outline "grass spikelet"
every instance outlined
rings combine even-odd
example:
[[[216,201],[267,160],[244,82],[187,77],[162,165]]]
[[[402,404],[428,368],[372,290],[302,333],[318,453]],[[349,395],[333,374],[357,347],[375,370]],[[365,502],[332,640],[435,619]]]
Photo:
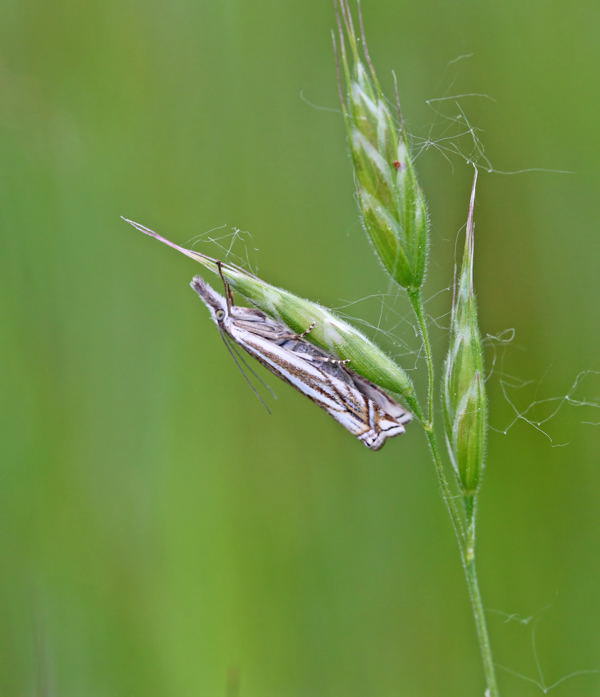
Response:
[[[476,169],[471,194],[462,264],[456,284],[452,308],[450,343],[444,369],[442,394],[447,446],[463,497],[473,497],[477,494],[485,464],[487,429],[487,405],[483,366],[483,358],[473,281],[474,233],[474,210],[477,175]]]
[[[336,6],[338,13],[338,41],[334,36],[338,58],[341,101],[354,170],[357,199],[364,228],[387,272],[402,287],[414,291],[422,286],[426,269],[428,238],[428,219],[425,199],[417,179],[404,131],[396,122],[380,86],[369,56],[360,14],[360,36],[356,33],[353,17],[347,0],[338,0]]]

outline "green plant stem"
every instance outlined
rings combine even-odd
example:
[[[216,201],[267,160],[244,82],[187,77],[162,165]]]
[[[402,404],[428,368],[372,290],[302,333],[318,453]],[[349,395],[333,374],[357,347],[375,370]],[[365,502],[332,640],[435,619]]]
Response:
[[[479,585],[476,565],[475,548],[467,546],[462,554],[463,560],[463,566],[473,613],[487,688],[486,697],[498,697],[499,693],[498,689],[492,652],[485,614]]]
[[[461,562],[464,572],[479,645],[486,684],[486,697],[499,697],[495,668],[491,646],[477,573],[475,552],[476,536],[476,497],[465,497],[464,508],[460,506],[458,497],[454,495],[449,483],[441,456],[434,427],[434,367],[429,334],[421,291],[407,291],[417,321],[423,344],[428,376],[427,408],[428,420],[422,422],[434,464],[443,500],[447,508],[459,547]]]
[[[473,557],[470,563],[465,566],[465,573],[477,634],[487,689],[486,692],[486,697],[498,697],[499,693],[497,684],[495,668],[489,636],[478,580],[475,562],[475,557]]]
[[[448,511],[461,553],[461,560],[466,547],[466,543],[467,537],[462,515],[458,502],[459,500],[453,492],[447,479],[435,432],[432,425],[430,429],[425,427],[425,433],[428,443],[434,464],[442,498]]]
[[[413,290],[409,288],[408,293],[409,299],[418,324],[420,334],[422,339],[428,374],[427,399],[427,418],[430,426],[433,430],[434,408],[434,376],[433,359],[429,337],[429,333],[425,316],[423,299],[421,289]]]

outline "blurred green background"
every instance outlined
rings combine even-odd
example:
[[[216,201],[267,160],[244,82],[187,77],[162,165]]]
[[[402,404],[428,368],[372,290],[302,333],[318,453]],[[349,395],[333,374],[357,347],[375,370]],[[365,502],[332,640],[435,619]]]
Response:
[[[419,428],[371,454],[307,400],[269,378],[279,395],[271,417],[264,412],[233,365],[205,311],[186,284],[199,267],[126,226],[118,216],[131,216],[184,244],[224,255],[207,237],[215,237],[268,280],[393,332],[370,332],[420,378],[418,344],[402,297],[360,299],[391,291],[357,223],[329,34],[334,21],[330,2],[71,0],[4,0],[0,32],[0,217],[2,228],[2,466],[0,472],[0,692],[1,696],[388,697],[483,695],[483,682],[458,556]],[[428,296],[449,286],[457,234],[465,220],[471,172],[463,160],[425,142],[461,133],[456,101],[425,103],[432,98],[476,92],[494,97],[459,99],[496,169],[553,168],[574,173],[482,174],[477,209],[477,278],[484,331],[492,335],[513,327],[517,338],[507,347],[490,342],[491,423],[502,431],[514,417],[501,389],[501,379],[532,380],[508,393],[520,410],[535,400],[566,394],[579,371],[598,367],[598,123],[599,3],[372,1],[363,3],[371,51],[387,86],[395,69],[433,221]],[[577,670],[600,668],[598,442],[597,411],[567,404],[545,427],[553,442],[521,420],[506,435],[492,433],[481,511],[481,578],[498,663],[548,685]],[[556,697],[600,695],[600,675],[577,675],[552,690]],[[535,685],[501,670],[503,695],[540,695]],[[573,396],[597,400],[600,380],[589,374]],[[436,318],[448,310],[449,294],[442,291],[428,306]],[[437,143],[470,153],[469,138]],[[440,328],[434,339],[441,356],[446,333]],[[543,677],[537,673],[532,628]]]

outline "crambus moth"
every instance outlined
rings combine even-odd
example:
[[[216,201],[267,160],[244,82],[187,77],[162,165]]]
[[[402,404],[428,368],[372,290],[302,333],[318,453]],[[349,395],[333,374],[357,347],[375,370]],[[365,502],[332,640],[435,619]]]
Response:
[[[380,388],[348,367],[348,361],[340,360],[305,339],[316,324],[310,325],[299,335],[283,323],[270,317],[258,309],[234,305],[232,291],[221,270],[221,262],[216,262],[225,290],[224,297],[197,275],[190,284],[206,306],[226,343],[230,340],[260,362],[264,367],[313,401],[371,450],[379,450],[389,438],[405,432],[405,426],[412,418],[412,414],[394,400]],[[137,223],[127,220],[138,229],[185,253],[189,252]]]

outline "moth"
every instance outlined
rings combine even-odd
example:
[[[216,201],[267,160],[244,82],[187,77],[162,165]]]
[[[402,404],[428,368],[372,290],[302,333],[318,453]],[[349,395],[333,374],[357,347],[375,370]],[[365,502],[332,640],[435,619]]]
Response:
[[[340,360],[305,339],[316,325],[312,324],[299,335],[283,323],[270,317],[258,308],[235,306],[231,287],[222,272],[221,262],[216,261],[224,288],[224,297],[199,276],[194,277],[190,284],[207,308],[233,358],[238,364],[242,363],[252,372],[251,368],[235,351],[236,346],[240,347],[272,373],[306,396],[323,409],[367,447],[375,451],[380,449],[388,439],[404,433],[406,424],[412,419],[412,414],[377,386],[348,367],[349,360]],[[185,253],[189,252],[141,225],[127,220],[138,229]]]

